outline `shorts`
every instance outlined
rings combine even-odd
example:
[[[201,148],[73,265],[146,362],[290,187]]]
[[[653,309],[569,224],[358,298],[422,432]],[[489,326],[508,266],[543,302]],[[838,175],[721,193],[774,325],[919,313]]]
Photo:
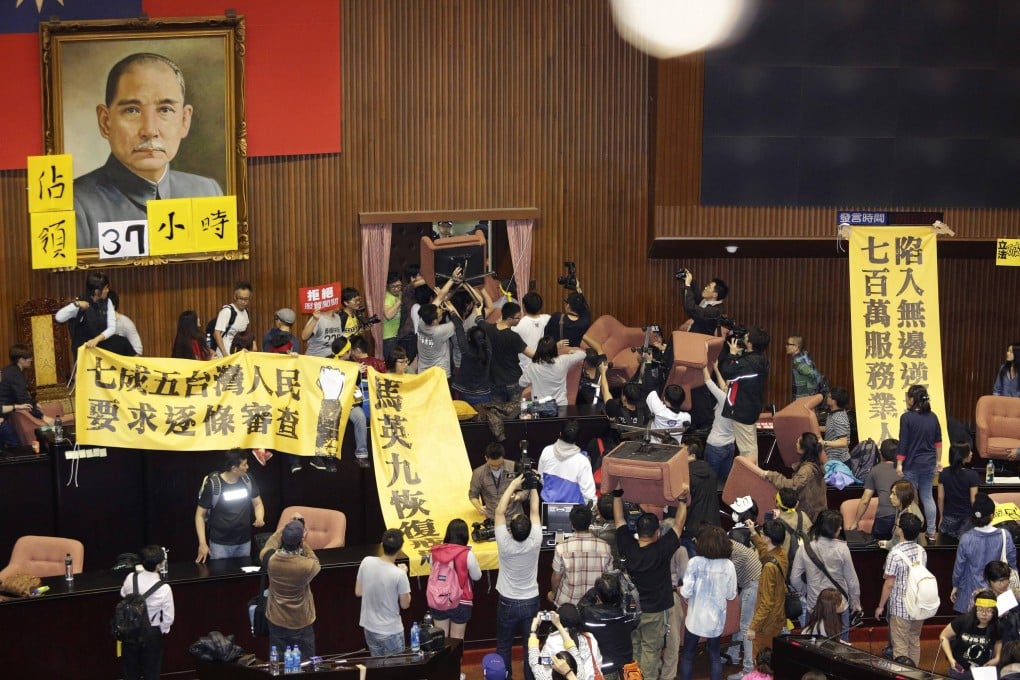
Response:
[[[457,607],[447,610],[437,610],[429,607],[429,611],[435,621],[442,621],[449,620],[453,623],[458,624],[466,624],[470,620],[472,612],[472,605],[461,603]]]

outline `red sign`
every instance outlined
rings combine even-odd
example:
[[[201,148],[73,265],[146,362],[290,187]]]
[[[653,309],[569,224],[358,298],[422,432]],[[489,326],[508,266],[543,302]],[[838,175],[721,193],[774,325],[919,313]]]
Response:
[[[312,313],[317,310],[322,311],[340,308],[341,302],[340,296],[341,285],[338,281],[333,283],[299,289],[301,304],[301,312],[306,313]]]

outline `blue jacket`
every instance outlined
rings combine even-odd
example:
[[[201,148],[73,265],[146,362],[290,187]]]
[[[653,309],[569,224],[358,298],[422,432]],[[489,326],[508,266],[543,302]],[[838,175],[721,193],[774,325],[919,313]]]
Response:
[[[1016,548],[1009,533],[1005,530],[994,528],[990,531],[975,528],[966,532],[960,539],[952,576],[952,585],[957,591],[957,597],[953,607],[956,612],[965,613],[969,611],[973,603],[973,595],[975,591],[987,587],[984,577],[984,569],[988,562],[1002,559],[1003,538],[1005,539],[1006,559],[1011,568],[1016,568]]]

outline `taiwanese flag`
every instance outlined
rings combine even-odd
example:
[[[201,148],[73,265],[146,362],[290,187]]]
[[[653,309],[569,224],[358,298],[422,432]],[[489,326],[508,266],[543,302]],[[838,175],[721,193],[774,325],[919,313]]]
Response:
[[[246,57],[245,90],[249,157],[339,152],[340,148],[340,3],[336,0],[305,0],[297,4],[280,0],[0,0],[0,63],[5,77],[0,92],[0,110],[5,111],[4,127],[0,135],[0,169],[25,169],[27,156],[43,153],[42,96],[38,24],[55,16],[65,20],[131,18],[143,13],[156,17],[222,16],[227,6],[246,18]],[[309,110],[316,112],[314,116],[304,115]]]

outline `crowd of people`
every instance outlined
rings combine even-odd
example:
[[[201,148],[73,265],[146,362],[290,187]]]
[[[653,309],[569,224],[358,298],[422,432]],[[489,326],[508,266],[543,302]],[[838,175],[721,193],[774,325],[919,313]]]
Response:
[[[908,389],[898,438],[880,442],[880,460],[867,475],[855,522],[846,527],[839,511],[827,507],[825,463],[848,460],[853,439],[848,390],[827,385],[797,334],[787,338],[793,399],[824,392],[829,414],[823,439],[806,432],[796,442],[800,459],[791,474],[758,468],[756,424],[768,382],[770,334],[760,327],[728,334],[720,359],[704,367],[705,386],[692,395],[664,382],[673,352],[661,333],[652,334],[635,377],[613,391],[606,377],[608,362],[589,332],[592,316],[579,286],[567,295],[562,312],[545,314],[541,294],[529,290],[518,303],[510,290],[497,300],[463,282],[457,268],[440,288],[431,287],[414,267],[388,276],[382,313],[384,361],[372,357],[364,333],[372,321],[356,288],[343,288],[338,309],[315,311],[296,334],[297,316],[290,307],[275,311],[273,326],[257,344],[248,314],[253,286],[241,281],[206,329],[193,309],[181,313],[171,356],[201,361],[243,350],[290,353],[353,360],[393,374],[438,367],[446,374],[453,396],[471,404],[529,399],[567,406],[567,370],[582,363],[577,403],[603,406],[612,426],[588,442],[580,442],[578,424],[570,420],[537,461],[538,485],[506,459],[498,442],[485,448],[485,463],[473,471],[468,496],[479,517],[453,520],[432,553],[433,574],[444,573],[443,586],[429,586],[429,615],[449,637],[463,638],[472,613],[472,585],[482,574],[468,540],[471,520],[488,521],[499,555],[496,653],[510,678],[512,641],[519,635],[525,648],[524,678],[616,678],[633,663],[646,679],[691,678],[699,640],[706,640],[711,680],[721,680],[724,662],[740,666],[728,679],[756,678],[770,670],[770,640],[792,628],[818,637],[847,639],[863,608],[859,578],[845,540],[845,530],[857,531],[873,497],[878,499],[871,534],[888,550],[875,617],[889,619],[889,657],[917,665],[921,624],[906,587],[913,566],[926,564],[925,544],[940,535],[960,539],[949,597],[958,616],[940,635],[954,677],[967,677],[970,666],[1019,664],[1020,610],[1000,607],[1017,559],[1011,535],[990,526],[995,504],[979,491],[969,442],[953,442],[947,468],[940,469],[942,430],[924,385]],[[691,482],[674,506],[651,508],[628,504],[620,489],[603,495],[598,488],[601,457],[621,440],[613,425],[645,426],[689,432],[675,438],[689,462]],[[269,581],[268,616],[271,645],[299,647],[305,658],[314,654],[315,605],[309,585],[319,570],[318,558],[305,541],[303,518],[295,516],[270,538],[262,553]],[[199,561],[249,554],[252,530],[263,526],[265,510],[243,453],[230,451],[223,469],[202,481],[195,517]],[[400,611],[411,605],[406,565],[396,562],[404,537],[392,528],[382,536],[383,555],[364,559],[355,584],[367,648],[375,655],[397,654],[406,647]],[[88,274],[85,294],[59,310],[56,320],[69,323],[74,346],[98,346],[123,354],[141,355],[142,343],[102,273]],[[723,530],[717,489],[731,472],[734,456],[749,458],[750,468],[776,487],[776,514],[759,524],[756,504],[749,497],[734,504],[733,530]],[[692,332],[717,333],[724,323],[727,285],[717,278],[700,290],[689,272],[683,274],[683,297]],[[571,503],[571,535],[555,547],[549,593],[539,593],[538,558],[542,543],[541,503]],[[33,358],[27,347],[15,345],[0,384],[4,412],[35,409],[22,374]],[[995,394],[1020,395],[1011,344],[995,384]],[[152,642],[173,622],[173,598],[167,586],[154,610]],[[140,644],[125,657],[125,669],[156,663],[155,642]],[[729,600],[739,600],[739,627],[726,650],[720,644]],[[357,459],[368,465],[367,421],[352,418]],[[160,557],[143,550],[142,574],[136,587],[150,586]],[[799,595],[801,615],[788,622],[790,591]],[[315,461],[313,467],[330,470],[330,461]]]

